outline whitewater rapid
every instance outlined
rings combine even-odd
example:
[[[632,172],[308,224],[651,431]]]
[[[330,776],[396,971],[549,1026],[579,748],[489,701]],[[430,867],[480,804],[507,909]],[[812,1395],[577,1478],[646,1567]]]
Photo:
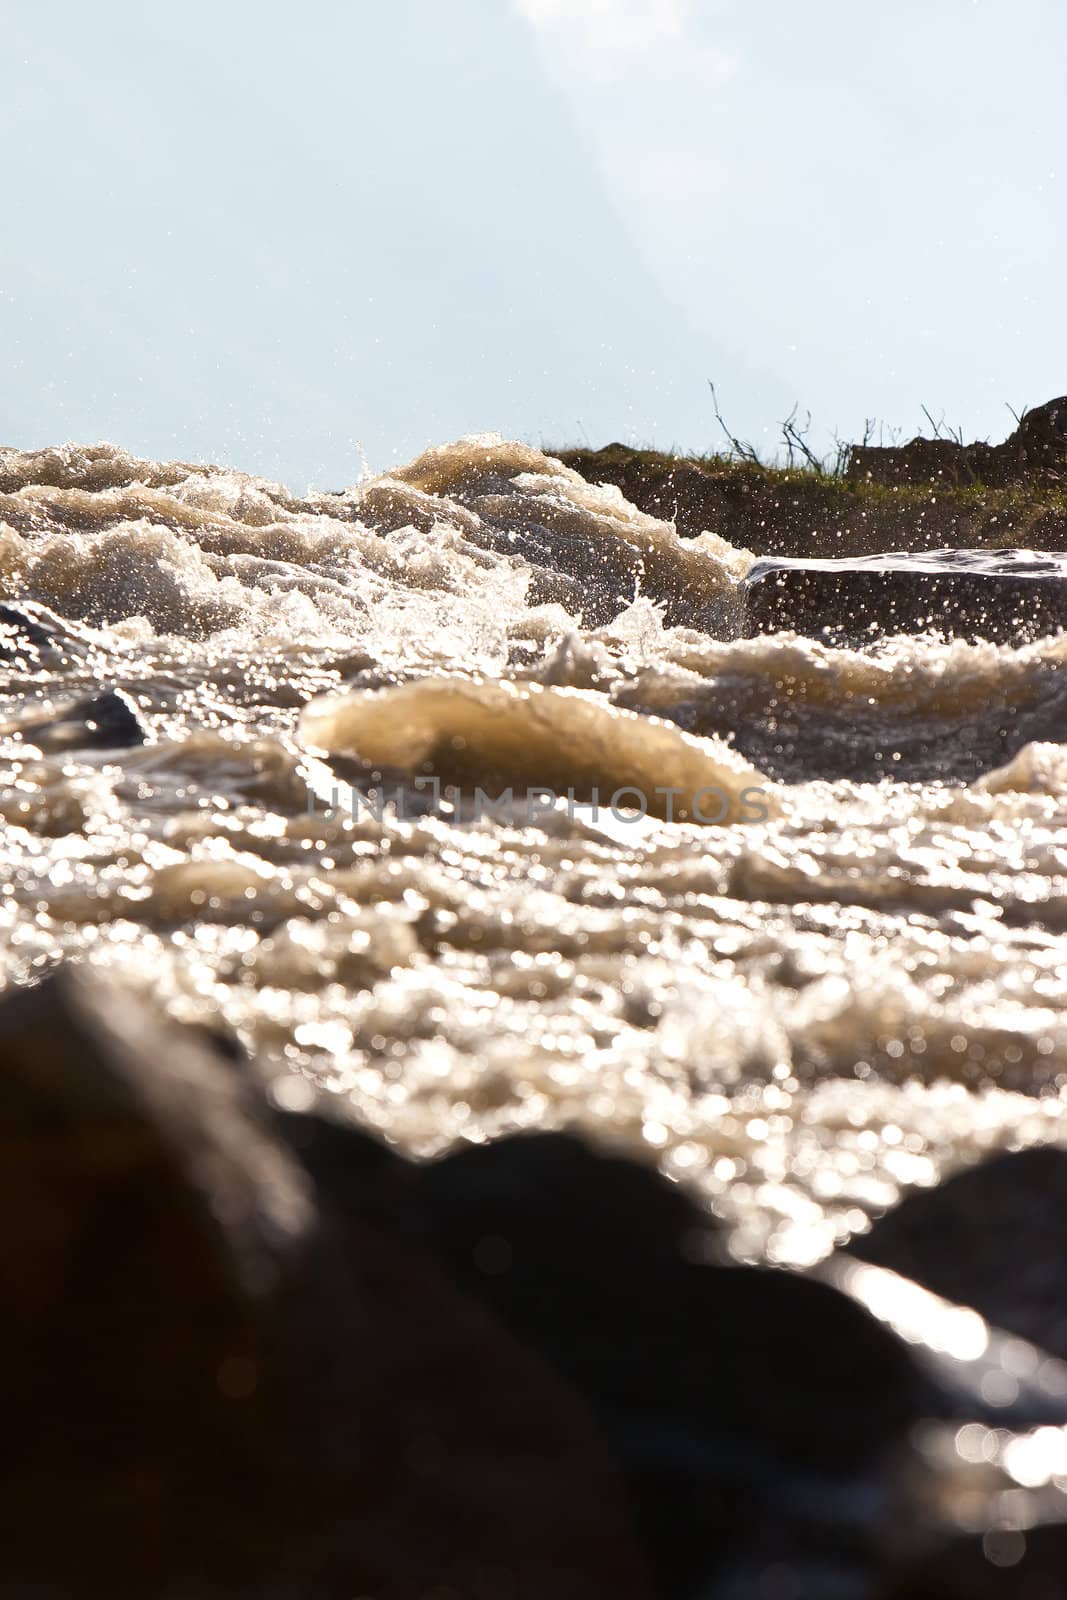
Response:
[[[1065,1139],[1066,635],[1019,648],[903,635],[854,651],[783,633],[745,639],[738,588],[759,553],[734,547],[724,528],[689,539],[535,449],[486,436],[436,448],[398,472],[306,497],[235,471],[135,459],[112,445],[0,453],[0,592],[56,614],[53,636],[34,650],[0,629],[0,807],[5,871],[0,904],[2,983],[23,983],[64,957],[113,973],[187,1020],[232,1030],[265,1066],[279,1104],[300,1107],[322,1092],[408,1149],[423,1153],[519,1127],[577,1124],[610,1136],[698,1186],[730,1225],[740,1257],[814,1262],[900,1195],[993,1147]],[[147,743],[116,751],[35,727],[100,687],[124,691],[148,730]],[[539,794],[535,814],[499,801]]]

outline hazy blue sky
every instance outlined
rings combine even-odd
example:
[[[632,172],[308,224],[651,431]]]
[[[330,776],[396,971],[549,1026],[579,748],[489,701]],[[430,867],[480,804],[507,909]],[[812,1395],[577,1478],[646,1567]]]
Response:
[[[733,427],[765,445],[793,402],[850,436],[869,414],[914,433],[924,403],[972,436],[1003,437],[1015,408],[1067,391],[1066,9],[1061,0],[898,0],[893,7],[834,0],[310,0],[3,0],[0,129],[5,154],[0,229],[0,444],[112,438],[143,454],[219,459],[297,483],[333,487],[359,476],[361,445],[375,469],[460,433],[491,428],[538,442],[629,440],[702,449],[717,441],[706,381],[713,376]]]

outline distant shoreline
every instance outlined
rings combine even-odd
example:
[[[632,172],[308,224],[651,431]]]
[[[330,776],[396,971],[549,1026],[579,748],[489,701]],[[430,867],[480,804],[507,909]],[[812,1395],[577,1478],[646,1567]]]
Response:
[[[681,455],[612,443],[600,448],[549,448],[554,455],[591,482],[613,484],[641,511],[675,523],[683,538],[708,530],[760,554],[799,557],[852,557],[900,550],[921,551],[947,547],[1067,550],[1067,433],[1063,433],[1067,400],[1025,414],[1021,426],[1003,446],[964,445],[951,438],[920,439],[892,449],[874,450],[861,446],[840,451],[833,466],[766,464],[739,454]],[[1057,429],[1045,429],[1035,448],[1025,434],[1032,421],[1045,422],[1051,412]]]

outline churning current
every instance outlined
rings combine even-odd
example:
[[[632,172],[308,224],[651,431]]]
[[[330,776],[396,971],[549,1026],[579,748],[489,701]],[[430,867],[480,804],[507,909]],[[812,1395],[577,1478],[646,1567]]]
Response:
[[[1021,647],[902,634],[850,650],[783,632],[745,638],[739,588],[758,555],[711,531],[690,539],[534,449],[486,435],[431,450],[407,467],[337,494],[297,495],[239,472],[135,459],[113,446],[0,453],[0,764],[2,982],[22,984],[67,957],[116,975],[184,1019],[232,1031],[266,1065],[278,1103],[300,1109],[319,1091],[416,1154],[522,1127],[581,1125],[699,1187],[730,1226],[739,1257],[811,1264],[899,1197],[995,1147],[1065,1139],[1066,635]]]

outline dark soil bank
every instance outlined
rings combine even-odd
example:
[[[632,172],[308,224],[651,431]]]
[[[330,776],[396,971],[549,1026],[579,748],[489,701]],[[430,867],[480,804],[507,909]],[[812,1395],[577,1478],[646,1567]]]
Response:
[[[783,469],[714,455],[686,458],[612,443],[601,449],[566,449],[556,454],[590,481],[615,484],[641,511],[676,522],[683,536],[710,530],[764,555],[843,557],[904,549],[919,551],[945,547],[1067,549],[1067,400],[1059,398],[1026,414],[1015,433],[1001,446],[918,439],[898,448],[852,448],[842,477],[810,470]]]

